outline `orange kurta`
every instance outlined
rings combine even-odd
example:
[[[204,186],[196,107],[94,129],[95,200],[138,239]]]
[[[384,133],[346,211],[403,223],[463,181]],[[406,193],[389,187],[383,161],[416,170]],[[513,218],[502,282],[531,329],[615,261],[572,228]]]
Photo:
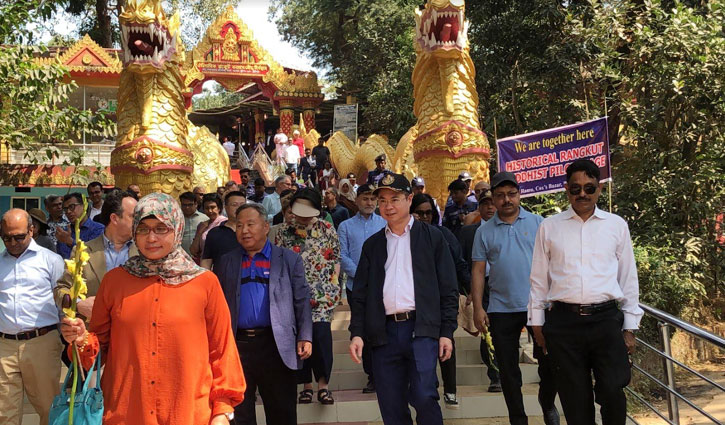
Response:
[[[90,326],[91,336],[88,344],[81,354],[82,363],[88,368],[97,354],[99,343],[103,351],[105,363],[101,384],[104,395],[104,425],[206,425],[214,415],[233,412],[233,406],[241,403],[246,386],[231,326],[229,310],[216,276],[209,271],[181,285],[166,285],[157,277],[142,278],[134,277],[120,267],[107,273],[102,282],[94,304]]]

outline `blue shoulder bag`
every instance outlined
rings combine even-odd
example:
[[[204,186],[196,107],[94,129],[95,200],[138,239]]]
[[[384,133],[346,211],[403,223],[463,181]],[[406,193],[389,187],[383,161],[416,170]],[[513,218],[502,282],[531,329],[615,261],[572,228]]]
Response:
[[[101,364],[100,363],[101,353],[99,352],[93,365],[89,371],[86,379],[80,391],[77,390],[74,401],[74,411],[73,424],[69,424],[70,393],[66,391],[69,380],[73,374],[72,366],[69,369],[61,389],[61,394],[55,397],[50,408],[49,421],[49,425],[101,425],[104,411],[102,391],[100,387],[101,371]],[[96,374],[96,383],[94,387],[89,388],[89,384],[95,368]]]

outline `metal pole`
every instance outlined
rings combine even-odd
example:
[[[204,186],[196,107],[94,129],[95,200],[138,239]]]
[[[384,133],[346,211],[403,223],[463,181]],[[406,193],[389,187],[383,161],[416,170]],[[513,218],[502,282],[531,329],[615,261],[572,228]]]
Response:
[[[669,419],[678,425],[680,424],[678,404],[677,397],[668,391],[667,401],[668,405]],[[659,322],[660,331],[664,352],[667,356],[672,357],[670,341],[670,332],[669,327],[666,323]],[[670,389],[675,390],[675,378],[673,362],[667,358],[663,358],[664,364],[664,370],[667,384]]]
[[[83,89],[83,111],[86,111],[86,88],[84,84]],[[83,145],[84,152],[85,150],[86,138],[85,125],[84,123],[82,139],[84,147]]]

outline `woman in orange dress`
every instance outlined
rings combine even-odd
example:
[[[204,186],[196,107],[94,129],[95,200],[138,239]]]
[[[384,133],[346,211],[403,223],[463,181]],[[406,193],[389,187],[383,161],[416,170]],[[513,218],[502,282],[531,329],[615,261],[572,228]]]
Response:
[[[109,271],[104,277],[95,300],[88,333],[82,320],[65,318],[60,329],[67,342],[77,345],[84,369],[89,369],[98,354],[102,354],[106,366],[100,383],[104,394],[104,425],[228,425],[233,416],[234,406],[241,403],[246,386],[231,326],[230,314],[218,280],[214,274],[197,266],[181,246],[184,218],[178,203],[169,195],[154,193],[143,198],[135,208],[133,233],[140,255],[131,258],[122,266]]]

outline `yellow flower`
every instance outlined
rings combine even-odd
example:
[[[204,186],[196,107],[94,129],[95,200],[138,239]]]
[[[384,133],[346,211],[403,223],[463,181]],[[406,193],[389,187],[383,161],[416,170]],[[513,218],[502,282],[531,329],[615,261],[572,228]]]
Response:
[[[66,270],[67,270],[69,274],[73,275],[75,274],[76,266],[75,261],[73,260],[65,260]]]
[[[63,308],[63,311],[66,317],[71,318],[71,319],[76,317],[76,313],[74,309],[70,308]]]

